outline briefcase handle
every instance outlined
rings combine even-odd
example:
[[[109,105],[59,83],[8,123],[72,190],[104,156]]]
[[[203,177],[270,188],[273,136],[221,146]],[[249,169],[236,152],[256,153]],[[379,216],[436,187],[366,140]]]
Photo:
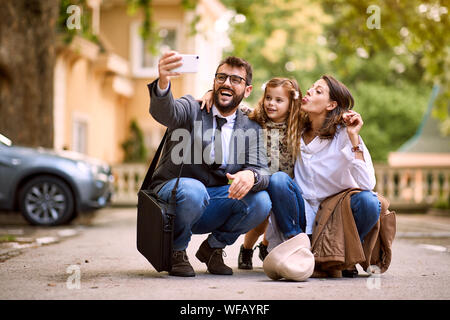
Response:
[[[166,140],[168,132],[166,129],[165,133],[155,154],[148,170],[141,186],[140,190],[144,190],[148,188],[149,185],[153,175],[155,169],[160,157],[160,155]]]

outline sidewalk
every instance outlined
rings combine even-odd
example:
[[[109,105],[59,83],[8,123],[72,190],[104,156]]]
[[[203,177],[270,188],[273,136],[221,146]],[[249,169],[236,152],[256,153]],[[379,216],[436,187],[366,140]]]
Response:
[[[397,214],[397,228],[396,239],[407,239],[413,243],[428,247],[428,249],[443,252],[450,253],[450,213],[445,216],[438,216],[422,214]]]
[[[62,239],[57,243],[22,250],[21,254],[0,263],[0,299],[119,299],[208,300],[213,299],[250,300],[342,299],[346,300],[383,299],[450,299],[450,217],[442,217],[418,215],[397,215],[398,225],[398,234],[393,246],[393,261],[388,271],[380,276],[369,276],[358,266],[360,277],[353,279],[309,279],[305,282],[271,281],[264,273],[256,250],[254,257],[254,271],[237,270],[237,257],[243,236],[233,245],[226,248],[225,262],[234,269],[234,276],[219,276],[206,273],[206,266],[195,258],[195,253],[206,235],[194,235],[187,251],[188,255],[197,275],[193,278],[170,277],[166,272],[157,273],[136,249],[136,209],[102,209],[91,223],[80,227],[72,226],[79,235]]]

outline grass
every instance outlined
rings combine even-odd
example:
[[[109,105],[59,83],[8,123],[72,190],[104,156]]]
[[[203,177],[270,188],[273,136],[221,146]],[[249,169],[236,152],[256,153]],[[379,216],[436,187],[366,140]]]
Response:
[[[16,241],[16,237],[12,235],[4,235],[0,236],[0,243],[9,242],[14,242]]]

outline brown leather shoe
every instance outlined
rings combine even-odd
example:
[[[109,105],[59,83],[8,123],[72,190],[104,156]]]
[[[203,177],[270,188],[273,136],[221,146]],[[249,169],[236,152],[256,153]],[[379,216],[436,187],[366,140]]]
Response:
[[[342,278],[342,271],[340,270],[329,270],[325,271],[327,272],[329,278]]]
[[[311,274],[311,278],[327,278],[328,276],[328,275],[325,271],[319,270],[314,270],[312,276]]]
[[[341,278],[342,276],[342,272],[339,270],[325,270],[315,269],[312,275],[311,274],[311,278]]]
[[[195,274],[194,270],[189,262],[187,255],[185,250],[181,251],[174,251],[172,257],[172,267],[170,273],[169,271],[169,275],[175,276],[186,277],[191,277],[195,276]]]
[[[206,239],[201,245],[199,249],[196,254],[196,257],[202,262],[206,263],[207,269],[211,274],[224,275],[232,275],[233,273],[232,269],[224,264],[223,257],[224,251],[220,248],[211,248]]]

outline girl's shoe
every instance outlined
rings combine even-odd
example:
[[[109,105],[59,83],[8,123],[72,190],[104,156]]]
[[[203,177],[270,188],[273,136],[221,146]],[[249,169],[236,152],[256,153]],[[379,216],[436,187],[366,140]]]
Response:
[[[253,249],[246,249],[241,245],[239,254],[238,259],[238,267],[239,269],[252,270],[253,268],[252,261],[253,253]]]
[[[264,261],[265,258],[268,254],[267,247],[268,246],[264,245],[261,241],[259,245],[258,244],[259,250],[259,258],[262,260],[260,261]]]

